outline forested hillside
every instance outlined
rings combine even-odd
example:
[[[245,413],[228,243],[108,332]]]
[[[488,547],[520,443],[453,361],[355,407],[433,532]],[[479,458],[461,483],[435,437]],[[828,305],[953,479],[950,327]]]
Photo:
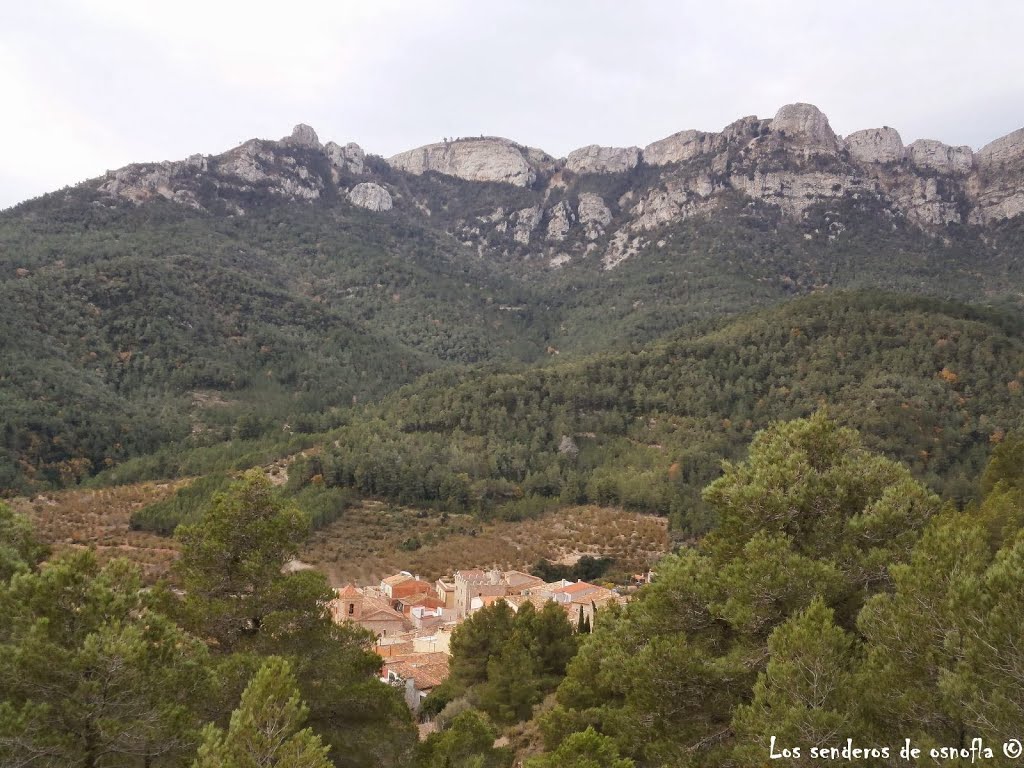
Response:
[[[699,496],[700,489],[718,475],[721,457],[738,457],[754,433],[774,420],[793,418],[825,408],[840,422],[859,428],[868,446],[906,463],[930,487],[962,502],[975,496],[975,479],[991,447],[1021,423],[1021,398],[1024,387],[1024,347],[1020,321],[1011,316],[938,301],[874,293],[836,293],[811,297],[732,321],[706,334],[682,334],[636,351],[514,370],[454,369],[435,372],[402,389],[333,434],[333,446],[296,469],[306,478],[404,502],[511,515],[532,514],[553,504],[593,502],[670,515],[678,532],[701,533],[715,521]]]
[[[415,177],[368,157],[365,165],[401,202],[392,211],[368,212],[335,193],[312,202],[283,199],[258,188],[245,193],[246,213],[196,210],[161,198],[136,205],[107,197],[88,185],[57,192],[0,214],[0,346],[5,364],[0,380],[3,429],[0,438],[0,487],[6,492],[74,484],[132,457],[256,439],[281,444],[293,433],[321,432],[346,421],[348,408],[383,396],[427,371],[448,365],[528,363],[636,348],[667,335],[719,328],[720,320],[816,291],[875,287],[957,299],[1019,312],[1021,224],[1018,219],[930,232],[896,217],[874,198],[849,198],[811,205],[797,222],[776,205],[723,192],[710,214],[667,221],[636,242],[637,253],[610,271],[601,266],[606,237],[574,225],[558,246],[578,254],[560,266],[551,266],[549,245],[542,253],[492,228],[493,214],[527,204],[536,191],[433,174]],[[641,165],[626,173],[581,175],[568,187],[553,186],[547,194],[572,209],[587,195],[622,196],[657,183],[658,173]]]
[[[0,610],[0,764],[216,766],[254,764],[357,768],[480,766],[659,768],[763,765],[773,748],[797,766],[844,759],[842,749],[856,749],[853,764],[889,764],[908,738],[921,754],[961,766],[983,759],[1007,767],[1001,747],[1017,737],[1024,702],[1013,672],[1021,667],[1021,613],[1010,599],[1024,588],[1024,441],[1011,436],[999,443],[977,482],[981,500],[960,509],[928,490],[904,465],[869,450],[858,433],[819,415],[777,424],[755,435],[745,460],[731,463],[701,494],[720,526],[703,540],[665,559],[628,605],[601,607],[591,624],[572,625],[557,604],[483,607],[453,630],[451,676],[422,702],[436,729],[417,743],[411,714],[396,689],[377,680],[381,659],[365,649],[371,638],[352,623],[334,624],[324,606],[332,595],[320,573],[282,570],[309,531],[308,520],[256,470],[230,485],[175,534],[182,552],[168,579],[145,589],[136,567],[120,559],[101,566],[93,552],[78,550],[48,558],[27,521],[0,503]]]
[[[4,488],[74,482],[119,461],[173,443],[203,445],[291,430],[315,431],[331,423],[330,410],[379,396],[442,362],[536,356],[539,343],[520,330],[526,321],[496,307],[523,299],[496,279],[451,259],[428,231],[396,233],[367,222],[318,215],[300,207],[272,210],[265,218],[221,219],[190,214],[168,203],[135,210],[98,207],[75,191],[66,199],[47,198],[20,214],[0,217],[0,327],[5,365],[0,380],[0,405],[4,414],[0,483]]]

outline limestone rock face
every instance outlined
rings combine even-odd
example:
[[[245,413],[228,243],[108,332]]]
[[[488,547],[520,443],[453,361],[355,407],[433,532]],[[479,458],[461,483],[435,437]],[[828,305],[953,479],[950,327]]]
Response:
[[[774,133],[781,134],[807,155],[818,154],[838,154],[839,143],[829,124],[826,116],[814,105],[798,103],[783,106],[779,109],[771,123],[771,128]]]
[[[597,238],[604,234],[605,228],[612,222],[612,215],[610,210],[599,195],[592,193],[580,193],[577,209],[577,216],[580,223],[586,226],[586,236],[592,240]]]
[[[460,140],[429,145],[404,152],[389,158],[387,162],[394,168],[418,175],[430,171],[446,174],[470,181],[502,182],[524,187],[531,186],[536,179],[536,171],[529,163],[522,148],[507,139],[494,138]]]
[[[621,148],[590,145],[573,151],[567,156],[565,169],[577,174],[600,173],[618,173],[630,170],[638,164],[640,157],[640,150],[636,147]]]
[[[981,148],[977,154],[976,159],[980,168],[987,171],[998,170],[1024,163],[1024,127],[1007,135],[993,141]]]
[[[972,190],[976,198],[976,205],[970,215],[971,223],[982,225],[994,220],[1010,218],[1024,214],[1024,128],[985,145],[975,156],[978,172],[973,179]]]
[[[236,149],[224,154],[221,158],[217,168],[220,173],[231,175],[249,183],[258,183],[269,179],[270,175],[266,169],[276,163],[276,154],[260,140],[249,140]]]
[[[970,147],[964,146],[953,147],[938,141],[921,139],[914,142],[907,147],[907,154],[912,164],[920,169],[927,169],[946,174],[965,174],[970,172],[973,166],[973,154]]]
[[[908,186],[894,190],[894,197],[897,203],[910,219],[920,224],[932,226],[942,226],[948,224],[961,222],[960,210],[956,200],[941,194],[938,180],[934,177],[913,177]]]
[[[768,130],[772,127],[772,120],[763,120],[753,116],[746,116],[735,121],[724,128],[721,135],[725,142],[739,144],[747,143]]]
[[[343,146],[331,141],[324,146],[324,151],[335,169],[344,170],[357,175],[363,174],[365,153],[359,145],[351,142]]]
[[[686,161],[696,157],[709,154],[721,148],[724,143],[723,135],[691,130],[686,130],[677,133],[648,145],[642,150],[642,160],[649,165],[657,166]]]
[[[315,149],[321,149],[321,145],[315,131],[311,126],[304,124],[299,124],[294,127],[290,136],[282,139],[282,143],[289,144],[293,146]]]
[[[539,205],[516,211],[511,217],[513,224],[513,237],[516,242],[524,245],[529,244],[532,234],[540,224],[543,216],[543,210]]]
[[[844,142],[853,160],[862,163],[889,163],[901,161],[904,157],[905,152],[901,137],[895,129],[887,127],[872,129],[867,129],[854,132],[845,138]]]
[[[575,219],[575,217],[569,205],[563,200],[549,210],[549,220],[547,230],[547,237],[549,240],[560,241],[565,239]]]
[[[474,182],[504,182],[521,188],[500,191],[489,215],[460,222],[459,238],[482,254],[502,240],[514,252],[544,239],[547,263],[564,263],[581,255],[606,250],[602,264],[608,269],[652,245],[645,239],[657,228],[695,216],[710,216],[741,199],[754,212],[772,205],[790,220],[805,221],[812,208],[848,199],[859,210],[868,202],[873,210],[933,231],[957,222],[985,226],[995,221],[1024,215],[1024,128],[995,140],[977,152],[924,139],[904,147],[898,131],[888,127],[860,130],[840,140],[822,112],[810,104],[790,104],[780,108],[772,120],[744,116],[717,133],[683,130],[643,148],[584,146],[560,161],[541,151],[497,137],[448,141],[400,153],[388,161],[394,168],[418,175],[432,170]],[[131,165],[88,183],[101,194],[138,204],[161,198],[214,213],[245,214],[243,206],[258,205],[269,196],[291,200],[315,200],[333,191],[366,210],[387,211],[394,205],[391,195],[357,143],[321,145],[314,129],[300,124],[281,141],[252,140],[216,156],[194,155],[182,161]],[[578,178],[590,174],[626,174],[643,160],[646,171],[616,181],[614,202],[584,189],[599,180]],[[434,202],[444,205],[444,190],[428,183],[402,206],[404,212],[429,214]],[[829,240],[842,235],[828,231]]]
[[[376,212],[392,210],[393,205],[392,197],[387,189],[375,183],[365,182],[354,186],[348,194],[348,200],[354,205]]]

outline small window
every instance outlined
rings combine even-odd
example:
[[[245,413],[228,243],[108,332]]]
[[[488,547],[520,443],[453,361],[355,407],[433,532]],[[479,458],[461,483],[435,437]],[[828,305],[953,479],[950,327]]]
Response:
[[[354,603],[349,603],[348,606],[348,614],[350,615],[354,615]]]

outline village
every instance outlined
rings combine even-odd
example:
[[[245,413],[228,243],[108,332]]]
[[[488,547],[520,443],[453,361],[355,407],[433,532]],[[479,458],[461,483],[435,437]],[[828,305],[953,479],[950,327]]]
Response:
[[[528,602],[539,609],[551,601],[562,607],[570,624],[579,631],[589,631],[597,622],[602,609],[628,602],[638,585],[650,581],[651,573],[634,575],[631,586],[611,588],[582,581],[559,580],[546,583],[542,578],[517,570],[491,570],[471,569],[455,571],[451,577],[430,582],[405,571],[383,578],[378,584],[361,587],[349,584],[338,589],[329,606],[334,622],[352,622],[372,632],[376,637],[375,650],[382,658],[381,681],[403,687],[406,703],[415,713],[430,692],[448,677],[451,641],[453,629],[477,611],[501,600],[515,613]]]

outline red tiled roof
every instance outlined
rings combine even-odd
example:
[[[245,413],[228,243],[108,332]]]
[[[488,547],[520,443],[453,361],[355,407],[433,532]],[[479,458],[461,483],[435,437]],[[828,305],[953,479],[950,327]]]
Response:
[[[339,598],[348,597],[361,597],[363,592],[350,583],[337,590],[337,594]]]
[[[449,671],[449,656],[442,652],[430,652],[432,653],[410,654],[400,655],[386,660],[383,669],[385,673],[391,672],[404,679],[413,679],[415,687],[420,690],[428,690],[437,686],[447,678]]]
[[[583,592],[595,590],[604,588],[589,583],[581,581],[563,588],[559,591],[569,594],[575,594]]]

